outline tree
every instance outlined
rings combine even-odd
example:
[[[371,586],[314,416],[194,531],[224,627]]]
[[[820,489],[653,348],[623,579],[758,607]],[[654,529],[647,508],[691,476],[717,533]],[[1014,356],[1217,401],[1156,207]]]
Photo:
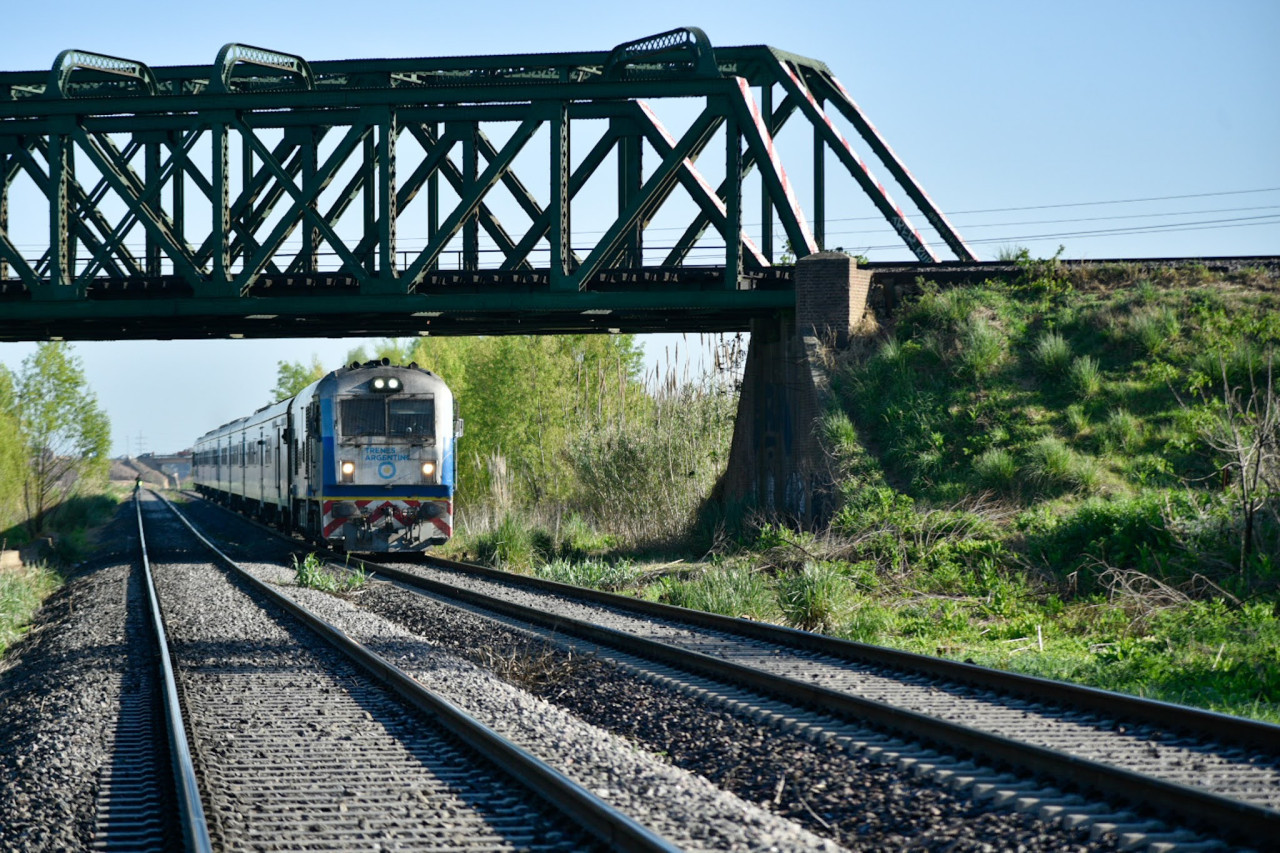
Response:
[[[1265,384],[1260,384],[1253,370],[1249,373],[1249,393],[1246,398],[1242,389],[1231,386],[1225,361],[1221,362],[1222,384],[1222,406],[1220,419],[1207,436],[1209,445],[1226,459],[1223,468],[1224,478],[1232,491],[1241,516],[1239,567],[1242,574],[1247,571],[1248,562],[1261,543],[1266,520],[1273,535],[1280,529],[1280,400],[1274,381],[1275,354],[1267,353]]]
[[[292,362],[280,361],[277,365],[277,383],[272,392],[273,396],[272,402],[282,400],[293,396],[312,383],[323,377],[327,371],[323,367],[318,357],[313,354],[309,365],[305,365],[301,362]]]
[[[8,528],[24,518],[22,496],[26,472],[26,451],[20,433],[17,411],[17,398],[13,374],[0,364],[0,527]]]
[[[109,420],[99,408],[94,394],[87,388],[81,363],[65,342],[47,342],[39,345],[35,353],[24,360],[17,384],[17,421],[29,468],[24,482],[23,495],[29,530],[34,534],[43,529],[47,514],[77,489],[83,480],[105,474],[110,441]]]

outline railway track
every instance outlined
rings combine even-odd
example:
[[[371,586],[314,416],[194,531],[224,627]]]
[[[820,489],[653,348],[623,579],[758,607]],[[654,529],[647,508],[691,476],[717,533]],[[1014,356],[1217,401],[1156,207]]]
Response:
[[[1093,837],[1112,836],[1127,850],[1219,849],[1217,838],[1256,849],[1280,849],[1280,727],[1172,705],[829,638],[765,624],[700,613],[428,557],[423,564],[393,566],[364,562],[369,571],[444,605],[610,662],[640,679],[823,746],[884,757],[980,801],[994,801],[1068,827],[1092,828]],[[405,617],[370,604],[382,616],[397,622]],[[402,623],[411,631],[430,636],[411,619]]]
[[[555,850],[610,849],[670,851],[678,848],[479,722],[402,671],[238,566],[195,532],[168,503],[144,493],[139,502],[139,527],[164,542],[150,547],[155,583],[178,679],[169,682],[173,697],[180,691],[186,711],[186,733],[175,711],[171,716],[175,754],[190,740],[194,760],[180,772],[201,795],[185,797],[195,825],[202,804],[209,828],[202,842],[197,828],[186,831],[187,849],[373,849],[382,844],[399,849]],[[202,554],[206,550],[235,575],[233,581]]]
[[[982,765],[1011,768],[1049,780],[1059,788],[1030,798],[1046,815],[1090,811],[1062,790],[1095,792],[1180,824],[1263,849],[1280,847],[1280,727],[1112,693],[828,638],[770,625],[699,613],[428,557],[425,566],[402,567],[365,563],[379,576],[522,623],[585,640],[636,657],[748,689],[818,713],[819,717],[764,711],[792,728],[812,728],[816,737],[842,737],[840,722],[868,723],[898,736],[930,744],[946,754],[970,756]],[[985,773],[956,760],[943,757],[921,760],[958,782],[982,784]],[[757,715],[753,700],[746,696],[744,708]],[[1010,788],[995,778],[987,788]]]

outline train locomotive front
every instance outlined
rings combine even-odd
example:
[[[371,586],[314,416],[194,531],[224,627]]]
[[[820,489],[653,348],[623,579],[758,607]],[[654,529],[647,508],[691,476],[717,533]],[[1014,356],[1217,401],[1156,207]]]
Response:
[[[334,371],[290,398],[203,436],[195,447],[197,488],[239,509],[305,535],[334,549],[358,552],[414,551],[445,542],[452,533],[456,433],[460,431],[450,390],[438,376],[415,365],[395,367],[385,360],[354,365]]]

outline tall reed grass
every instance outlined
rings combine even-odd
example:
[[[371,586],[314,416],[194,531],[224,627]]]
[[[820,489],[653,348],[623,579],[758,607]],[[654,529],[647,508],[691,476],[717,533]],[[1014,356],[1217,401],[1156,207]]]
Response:
[[[704,338],[698,347],[668,350],[665,363],[638,379],[622,370],[579,371],[569,397],[574,401],[567,415],[570,426],[565,443],[554,451],[565,472],[564,488],[542,490],[528,483],[536,475],[502,453],[491,454],[475,466],[486,471],[487,494],[471,496],[457,518],[458,531],[482,557],[514,568],[527,570],[539,560],[565,556],[582,557],[615,545],[673,541],[683,536],[727,463],[746,348],[742,335]]]

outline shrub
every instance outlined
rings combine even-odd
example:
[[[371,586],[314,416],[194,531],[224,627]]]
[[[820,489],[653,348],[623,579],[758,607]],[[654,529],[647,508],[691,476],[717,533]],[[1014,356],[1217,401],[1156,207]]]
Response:
[[[44,599],[54,591],[61,582],[60,576],[43,564],[33,564],[10,570],[0,571],[0,655],[4,654],[7,648],[20,637],[26,624]]]
[[[883,607],[872,601],[864,601],[852,609],[849,615],[837,630],[837,635],[856,642],[873,643],[893,628],[893,614]]]
[[[315,553],[306,555],[301,561],[295,556],[293,562],[296,582],[298,586],[315,589],[333,594],[342,594],[351,592],[361,588],[365,585],[369,577],[362,566],[348,567],[346,571],[334,571],[327,568],[322,560]]]
[[[560,525],[558,531],[558,542],[554,543],[555,554],[570,560],[584,560],[590,555],[602,553],[615,546],[615,537],[595,530],[579,513],[572,513]]]
[[[1165,521],[1166,504],[1159,493],[1149,492],[1132,498],[1090,498],[1070,513],[1060,516],[1044,514],[1020,520],[1029,553],[1039,558],[1050,572],[1064,576],[1088,567],[1106,566],[1143,571],[1158,577],[1169,577],[1157,555],[1170,551],[1173,541]],[[1092,572],[1081,586],[1090,586],[1099,572]]]
[[[911,307],[907,313],[907,320],[915,327],[925,329],[950,329],[958,327],[970,316],[975,306],[975,299],[968,290],[960,288],[941,290],[931,286],[920,295],[915,305]]]
[[[1032,484],[1045,491],[1064,489],[1073,486],[1072,473],[1075,454],[1066,444],[1056,437],[1049,436],[1041,439],[1030,446],[1024,469],[1025,476]]]
[[[727,461],[736,408],[736,395],[727,387],[708,383],[697,386],[684,386],[658,393],[646,409],[630,411],[618,421],[582,432],[569,443],[567,454],[576,485],[571,502],[582,514],[608,529],[635,541],[672,539],[683,533],[697,508],[709,493]]]
[[[1191,368],[1191,380],[1194,385],[1203,388],[1222,388],[1224,371],[1228,385],[1232,387],[1249,387],[1255,377],[1265,375],[1268,355],[1256,342],[1246,339],[1238,339],[1223,343],[1215,342],[1215,345],[1202,349],[1193,356]]]
[[[1091,425],[1087,414],[1082,406],[1078,404],[1071,404],[1066,409],[1064,413],[1068,426],[1075,436],[1079,436],[1083,435],[1089,431]]]

